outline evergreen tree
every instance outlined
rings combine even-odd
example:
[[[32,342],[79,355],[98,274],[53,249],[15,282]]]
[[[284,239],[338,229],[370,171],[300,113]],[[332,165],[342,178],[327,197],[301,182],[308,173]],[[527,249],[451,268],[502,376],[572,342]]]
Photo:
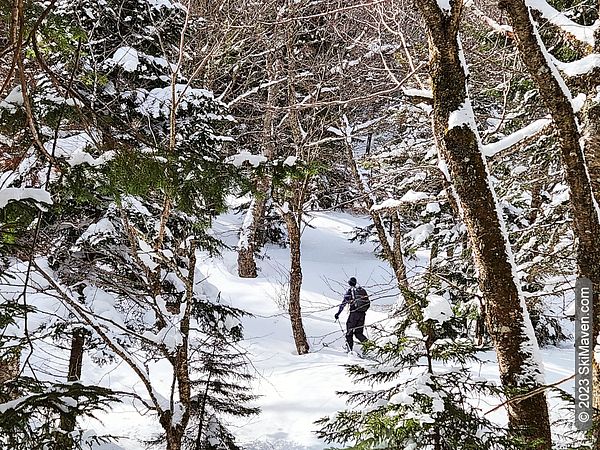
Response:
[[[432,293],[424,299],[413,298],[413,303],[424,309],[422,319],[405,309],[383,325],[366,350],[367,357],[375,361],[347,367],[348,372],[359,385],[369,384],[369,388],[350,392],[341,392],[353,407],[317,422],[320,426],[318,434],[328,442],[343,444],[344,448],[361,449],[394,449],[399,448],[447,450],[504,449],[517,448],[519,441],[507,436],[506,431],[489,420],[478,406],[481,397],[500,396],[502,391],[497,385],[473,374],[471,366],[479,361],[477,354],[479,349],[470,339],[461,337],[462,313],[453,312],[447,297]]]
[[[29,330],[27,338],[43,346],[49,333],[64,343],[85,328],[85,348],[94,347],[95,363],[105,364],[118,359],[129,365],[147,391],[141,401],[158,416],[168,449],[179,449],[190,434],[190,418],[201,417],[196,448],[209,441],[218,448],[236,448],[233,439],[224,426],[223,414],[248,415],[257,411],[243,406],[251,397],[242,385],[248,378],[240,351],[214,352],[215,348],[226,349],[242,336],[237,319],[242,313],[219,303],[196,267],[197,258],[217,251],[220,244],[208,231],[212,217],[225,209],[225,198],[236,183],[235,168],[225,162],[224,132],[230,119],[211,92],[194,86],[194,81],[183,76],[188,34],[198,23],[181,4],[166,1],[84,2],[58,2],[49,6],[36,2],[28,12],[31,52],[42,71],[31,92],[22,93],[31,105],[27,120],[39,126],[41,146],[30,146],[14,172],[4,174],[3,185],[21,190],[35,172],[47,174],[46,178],[31,178],[38,192],[51,192],[53,205],[38,215],[35,227],[23,226],[13,240],[24,252],[6,262],[9,271],[20,276],[24,291],[38,287],[59,299],[66,312],[60,319]],[[163,392],[156,386],[152,371],[157,364],[168,364],[175,382]],[[60,426],[73,428],[78,410],[74,410],[68,421],[64,410]],[[38,284],[29,286],[28,272],[33,273]],[[94,403],[93,398],[81,413],[89,413]],[[29,255],[29,266],[19,261]],[[6,201],[9,209],[18,203]]]

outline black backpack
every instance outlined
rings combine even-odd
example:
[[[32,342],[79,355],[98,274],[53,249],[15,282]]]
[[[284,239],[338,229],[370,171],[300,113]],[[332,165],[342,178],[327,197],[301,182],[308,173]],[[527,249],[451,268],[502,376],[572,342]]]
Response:
[[[352,311],[361,312],[365,312],[369,309],[370,305],[370,300],[366,291],[361,285],[357,287],[352,289],[353,301],[353,306]]]

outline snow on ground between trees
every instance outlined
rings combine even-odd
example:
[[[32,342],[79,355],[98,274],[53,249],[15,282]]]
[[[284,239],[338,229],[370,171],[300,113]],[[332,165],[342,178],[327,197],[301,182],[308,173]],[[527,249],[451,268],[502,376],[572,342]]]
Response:
[[[270,245],[266,247],[263,259],[259,260],[260,273],[257,279],[241,279],[237,276],[236,253],[227,249],[220,258],[199,258],[198,268],[221,293],[221,299],[255,315],[244,319],[245,340],[243,344],[257,373],[253,388],[261,396],[256,403],[262,410],[261,415],[247,419],[236,419],[233,429],[240,443],[249,450],[283,449],[298,450],[321,450],[328,445],[316,438],[314,421],[344,408],[344,398],[336,396],[336,391],[367,388],[367,386],[355,386],[346,375],[343,365],[358,362],[348,357],[343,349],[343,332],[333,316],[347,287],[347,279],[353,275],[371,293],[372,307],[367,314],[366,335],[370,335],[368,325],[385,320],[387,311],[396,300],[396,294],[383,298],[374,294],[377,285],[390,284],[393,276],[386,264],[374,256],[374,243],[362,245],[347,240],[354,227],[367,225],[365,218],[342,213],[312,213],[308,219],[310,226],[304,229],[302,244],[303,275],[302,308],[304,322],[312,353],[300,357],[296,353],[288,317],[283,306],[289,261],[288,249]],[[88,424],[98,431],[124,436],[119,445],[129,450],[142,450],[145,446],[138,440],[151,438],[159,429],[151,417],[135,412],[140,404],[117,405],[110,413],[98,416],[103,425],[96,422]],[[87,354],[84,363],[84,382],[108,385],[115,389],[143,393],[140,384],[123,364],[110,365],[100,368],[92,365]],[[572,346],[567,342],[564,347],[541,350],[545,365],[547,382],[552,383],[571,374],[574,366]],[[214,226],[215,235],[234,248],[243,216],[228,214],[219,217]],[[494,352],[486,352],[481,357],[488,363],[473,368],[476,375],[498,381],[498,374]],[[413,272],[427,260],[427,254],[419,253],[409,263],[409,272]],[[504,412],[500,408],[489,415],[495,420],[505,421]],[[498,401],[488,402],[484,399],[479,406],[484,411],[491,410]],[[557,404],[550,399],[550,407],[556,414]],[[343,327],[347,316],[346,310],[339,321]],[[166,385],[170,382],[165,371],[165,377],[160,382]],[[572,383],[561,386],[572,392]],[[158,364],[151,370],[161,372]],[[444,308],[431,306],[437,312]]]

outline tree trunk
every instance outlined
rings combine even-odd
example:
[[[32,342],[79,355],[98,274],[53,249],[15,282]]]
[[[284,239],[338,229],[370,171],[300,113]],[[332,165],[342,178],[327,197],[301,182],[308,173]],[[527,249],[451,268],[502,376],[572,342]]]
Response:
[[[587,88],[587,99],[583,109],[584,141],[585,158],[588,166],[592,190],[596,202],[600,204],[600,101],[596,100],[596,95],[598,87],[597,78],[598,70],[594,70],[586,79]],[[600,26],[594,33],[595,45],[593,51],[596,54],[600,53]],[[600,0],[597,6],[598,12],[600,15]]]
[[[0,385],[3,385],[8,382],[16,380],[19,374],[19,367],[21,352],[21,348],[17,348],[10,352],[2,358],[0,360]],[[10,390],[12,391],[7,393],[12,400],[18,396],[18,392],[15,390]]]
[[[167,444],[166,449],[167,450],[181,450],[182,448],[182,437],[179,433],[175,432],[167,432],[166,437]]]
[[[401,236],[397,214],[392,213],[393,235],[392,237],[385,228],[384,224],[379,212],[372,210],[375,201],[368,187],[362,178],[350,144],[345,143],[346,152],[355,186],[357,187],[374,224],[382,250],[383,256],[393,269],[398,285],[402,289],[409,289],[405,266],[402,253],[400,240]],[[408,298],[412,296],[404,296]]]
[[[309,352],[309,346],[303,326],[301,313],[300,296],[302,281],[301,256],[300,246],[301,240],[300,230],[299,226],[300,218],[296,219],[294,213],[287,211],[284,215],[288,231],[290,246],[291,263],[290,272],[290,289],[289,304],[288,308],[292,327],[293,336],[297,351],[299,355],[305,354]]]
[[[238,275],[243,278],[256,278],[258,274],[255,258],[255,253],[263,244],[260,233],[264,226],[266,207],[271,189],[271,179],[268,175],[264,175],[256,182],[256,191],[245,219],[238,246]],[[275,121],[276,103],[281,91],[280,84],[276,81],[281,70],[281,58],[277,47],[283,44],[280,42],[274,42],[275,51],[269,53],[266,64],[268,78],[271,83],[268,88],[262,131],[263,156],[269,161],[275,156]],[[277,28],[274,36],[278,36]],[[277,21],[281,19],[279,14]]]
[[[238,246],[238,275],[242,278],[256,278],[258,274],[255,258],[255,252],[260,247],[259,236],[259,231],[264,221],[266,205],[266,197],[259,194],[255,195],[246,214],[242,229],[240,239]],[[265,184],[270,184],[268,181],[261,183],[257,183],[257,192],[266,194],[270,188],[260,189],[258,188]]]
[[[600,102],[594,102],[589,94],[588,99],[584,112],[584,123],[585,155],[589,171],[592,191],[596,202],[600,204]]]
[[[542,195],[541,197],[542,181],[537,181],[532,185],[531,198],[530,210],[527,218],[531,226],[536,220],[539,213],[539,209],[542,204]]]
[[[67,382],[73,382],[81,379],[83,353],[84,351],[85,337],[85,333],[84,329],[78,328],[73,331],[67,378]],[[61,429],[66,432],[70,432],[74,431],[76,423],[76,416],[72,414],[61,414]]]
[[[592,109],[588,109],[586,122],[589,127],[587,133],[590,138],[586,144],[588,155],[591,162],[589,174],[580,140],[581,136],[571,101],[571,96],[537,34],[528,8],[522,0],[502,0],[499,6],[507,11],[511,19],[519,51],[531,76],[536,82],[543,100],[551,114],[558,133],[562,159],[570,189],[571,208],[573,215],[573,227],[577,242],[577,262],[581,276],[589,278],[593,284],[595,293],[600,289],[600,226],[598,208],[592,192],[592,186],[598,189],[598,179],[600,167],[598,149],[596,112]],[[593,390],[600,393],[600,367],[595,357],[593,363]],[[595,296],[594,305],[594,336],[598,336],[600,329],[600,306]],[[595,448],[600,448],[600,428],[596,422],[595,441]],[[600,395],[595,395],[593,407],[600,408]]]
[[[486,304],[488,329],[495,345],[498,360],[501,382],[510,401],[508,406],[509,424],[513,432],[526,438],[529,442],[538,441],[537,449],[551,449],[551,437],[546,398],[544,392],[516,402],[515,397],[544,383],[537,344],[522,294],[518,285],[513,257],[483,156],[466,86],[466,68],[462,65],[463,57],[458,36],[461,2],[454,3],[449,14],[441,10],[435,0],[422,0],[415,2],[424,17],[428,31],[433,99],[433,125],[440,155],[446,162],[452,183],[461,207],[479,277],[478,282]]]

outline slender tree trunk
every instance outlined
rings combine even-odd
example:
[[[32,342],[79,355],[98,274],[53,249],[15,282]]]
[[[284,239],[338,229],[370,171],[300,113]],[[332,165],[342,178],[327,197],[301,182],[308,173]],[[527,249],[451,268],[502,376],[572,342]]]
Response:
[[[397,214],[392,211],[392,216],[393,236],[386,230],[379,211],[372,211],[375,201],[367,186],[362,178],[350,144],[345,144],[347,158],[349,162],[353,180],[355,185],[358,189],[360,195],[363,199],[375,227],[385,260],[389,263],[393,270],[399,287],[404,290],[409,288],[406,274],[406,270],[403,258],[401,246],[401,236]]]
[[[400,219],[397,212],[394,212],[391,216],[392,225],[393,247],[393,253],[395,264],[394,270],[399,284],[408,290],[408,283],[405,264],[404,263],[401,242],[402,236]]]
[[[542,198],[541,194],[542,182],[537,180],[532,187],[531,198],[530,211],[527,218],[530,224],[534,223],[539,213],[539,209],[542,204]]]
[[[592,192],[592,187],[599,188],[600,165],[598,141],[598,112],[595,107],[588,108],[586,121],[588,138],[585,149],[590,162],[589,173],[580,139],[581,137],[571,101],[571,95],[554,64],[549,58],[547,52],[536,31],[529,9],[523,0],[502,0],[499,6],[507,11],[510,16],[518,48],[532,78],[536,81],[542,98],[551,114],[558,133],[563,164],[570,189],[570,194],[574,233],[577,239],[577,261],[580,274],[592,281],[596,293],[600,288],[600,227],[598,205]],[[593,388],[596,393],[600,393],[600,367],[595,357],[593,363]],[[594,297],[594,336],[598,336],[600,329],[600,308],[597,297]],[[600,449],[600,425],[596,418],[595,448]],[[594,395],[594,408],[600,408],[600,395]],[[600,33],[595,34],[600,38]]]
[[[167,443],[166,450],[181,450],[182,448],[182,442],[181,444],[182,437],[177,433],[170,432],[172,433],[167,432],[166,439]]]
[[[5,383],[16,380],[19,373],[19,367],[21,352],[21,348],[14,348],[16,349],[3,357],[0,361],[0,385],[3,385]],[[18,396],[18,392],[14,391],[9,393],[10,398],[15,398]]]
[[[596,204],[600,204],[600,101],[596,100],[596,96],[598,85],[593,82],[588,92],[588,97],[583,113],[584,129],[585,155],[588,165],[592,191]],[[593,335],[597,340],[600,335],[600,300],[597,293],[600,292],[600,278],[590,278],[594,284],[594,306]],[[593,359],[593,407],[596,411],[600,411],[600,362],[595,355]],[[597,415],[594,419],[594,432],[593,442],[595,450],[600,450],[600,419]],[[595,42],[594,53],[600,53],[600,28],[597,28],[594,33]],[[598,2],[598,12],[600,15],[600,0]],[[600,251],[598,242],[595,248]]]
[[[261,235],[264,225],[267,202],[269,198],[271,189],[271,178],[267,175],[263,175],[256,182],[256,192],[245,218],[238,246],[238,275],[243,278],[256,278],[258,274],[255,258],[255,253],[263,244],[263,239]],[[271,83],[268,88],[262,131],[263,156],[269,161],[275,156],[275,123],[276,103],[281,91],[280,83],[276,82],[281,71],[281,58],[279,54],[282,43],[277,40],[273,44],[275,50],[268,55],[266,65],[268,79]],[[278,14],[277,20],[281,20],[281,14]],[[279,36],[276,28],[274,36]]]
[[[584,129],[585,155],[589,171],[592,191],[596,202],[600,204],[600,102],[594,102],[593,97],[589,95],[587,103],[584,112]]]
[[[304,206],[310,178],[308,173],[301,179],[293,180],[288,187],[289,191],[287,194],[290,199],[290,206],[283,214],[287,227],[290,245],[290,255],[291,259],[290,274],[289,311],[295,344],[299,355],[309,353],[309,347],[302,321],[300,298],[302,279],[301,256],[301,228]],[[290,108],[287,112],[287,122],[292,139],[292,144],[295,151],[295,156],[301,160],[308,161],[311,156],[309,152],[305,152],[299,110],[294,107],[297,103],[296,86],[296,75],[295,46],[297,39],[297,31],[295,22],[291,21],[286,24],[284,33],[287,61],[286,73],[287,77],[287,104]],[[293,17],[297,17],[297,3],[293,0],[286,0],[286,13]]]
[[[242,278],[256,278],[258,274],[255,258],[255,253],[261,244],[258,242],[259,236],[259,230],[264,221],[266,205],[266,197],[256,194],[252,200],[244,221],[238,246],[238,275]],[[263,184],[271,184],[258,182],[257,185],[257,193],[262,192],[267,193],[261,188]]]
[[[288,230],[290,246],[291,265],[290,272],[290,295],[288,308],[292,327],[293,335],[297,351],[299,355],[305,354],[309,352],[309,346],[303,326],[301,313],[300,296],[302,282],[301,253],[300,249],[301,237],[299,225],[300,221],[300,217],[296,218],[295,214],[291,212],[285,212],[284,216]]]
[[[71,348],[67,378],[67,382],[73,382],[81,379],[83,353],[84,351],[85,337],[85,333],[84,329],[78,328],[73,331],[71,343]],[[61,414],[61,429],[66,432],[70,432],[74,431],[76,423],[76,417],[72,414]]]
[[[551,449],[551,437],[546,398],[544,392],[516,402],[515,397],[544,383],[537,344],[517,278],[512,254],[483,157],[466,85],[466,68],[462,65],[463,57],[458,35],[462,2],[453,3],[450,13],[442,11],[435,0],[418,0],[416,5],[423,15],[428,31],[433,100],[433,125],[441,157],[445,160],[465,221],[479,277],[479,284],[487,309],[487,326],[496,348],[501,382],[509,399],[513,399],[508,405],[509,423],[514,432],[532,442],[538,440],[537,449]]]
[[[599,85],[596,81],[598,71],[596,70],[589,79],[586,104],[584,105],[583,116],[585,151],[585,155],[590,175],[592,191],[596,202],[600,204],[600,101],[596,100],[597,89]],[[600,53],[600,26],[594,31],[595,44],[593,52],[597,54]],[[600,14],[600,0],[597,5],[598,14]]]

